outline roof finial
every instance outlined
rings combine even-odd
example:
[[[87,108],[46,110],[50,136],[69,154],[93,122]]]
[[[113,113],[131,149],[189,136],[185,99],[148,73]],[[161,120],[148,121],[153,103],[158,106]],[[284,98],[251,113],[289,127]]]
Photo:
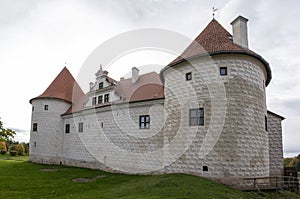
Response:
[[[65,60],[64,67],[66,67],[66,62]]]
[[[212,15],[214,20],[215,13],[218,9],[219,8],[212,7],[213,14]]]

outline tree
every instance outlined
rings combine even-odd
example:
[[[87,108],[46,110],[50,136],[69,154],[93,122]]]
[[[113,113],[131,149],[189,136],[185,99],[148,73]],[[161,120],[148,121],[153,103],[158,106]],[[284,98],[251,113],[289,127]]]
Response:
[[[14,138],[15,133],[16,135],[15,131],[12,130],[8,128],[6,130],[3,126],[3,124],[0,117],[0,142],[3,141],[7,142],[10,139]]]

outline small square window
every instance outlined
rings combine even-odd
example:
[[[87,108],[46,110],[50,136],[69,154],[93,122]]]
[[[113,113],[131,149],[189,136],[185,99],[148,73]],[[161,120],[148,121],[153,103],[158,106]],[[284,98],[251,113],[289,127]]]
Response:
[[[99,83],[99,89],[102,89],[103,87],[103,82]]]
[[[101,95],[99,96],[98,97],[98,104],[104,103],[103,102],[103,96]]]
[[[44,110],[48,110],[49,106],[48,108],[48,105],[44,105]]]
[[[65,127],[65,133],[70,133],[70,124],[66,124]]]
[[[198,108],[200,109],[190,109],[189,116],[189,125],[192,126],[204,126],[204,109],[202,108]]]
[[[81,123],[78,123],[78,132],[83,132],[83,122],[79,122]]]
[[[37,132],[37,128],[38,124],[37,123],[33,123],[33,127],[32,128],[33,132]]]
[[[203,171],[208,171],[208,166],[203,166]]]
[[[141,115],[139,118],[139,123],[140,129],[149,129],[150,127],[150,116],[148,115]]]
[[[186,80],[189,81],[192,79],[192,73],[190,72],[188,73],[186,73]]]
[[[227,67],[220,67],[220,75],[222,76],[226,76],[227,74]]]

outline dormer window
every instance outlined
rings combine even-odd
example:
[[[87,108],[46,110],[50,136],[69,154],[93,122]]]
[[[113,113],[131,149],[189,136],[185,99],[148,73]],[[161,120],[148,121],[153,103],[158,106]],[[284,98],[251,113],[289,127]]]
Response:
[[[103,87],[103,82],[99,83],[99,89],[102,89]]]

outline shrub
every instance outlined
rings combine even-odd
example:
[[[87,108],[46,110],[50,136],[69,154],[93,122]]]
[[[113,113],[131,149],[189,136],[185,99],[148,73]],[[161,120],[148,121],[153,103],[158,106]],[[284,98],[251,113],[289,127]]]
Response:
[[[18,154],[17,150],[17,146],[16,145],[12,145],[10,148],[10,153],[12,156],[16,156]]]
[[[25,155],[25,149],[23,145],[24,144],[18,144],[16,147],[17,154],[23,156]]]
[[[0,142],[0,151],[3,150],[3,151],[7,151],[6,144],[5,142]]]

